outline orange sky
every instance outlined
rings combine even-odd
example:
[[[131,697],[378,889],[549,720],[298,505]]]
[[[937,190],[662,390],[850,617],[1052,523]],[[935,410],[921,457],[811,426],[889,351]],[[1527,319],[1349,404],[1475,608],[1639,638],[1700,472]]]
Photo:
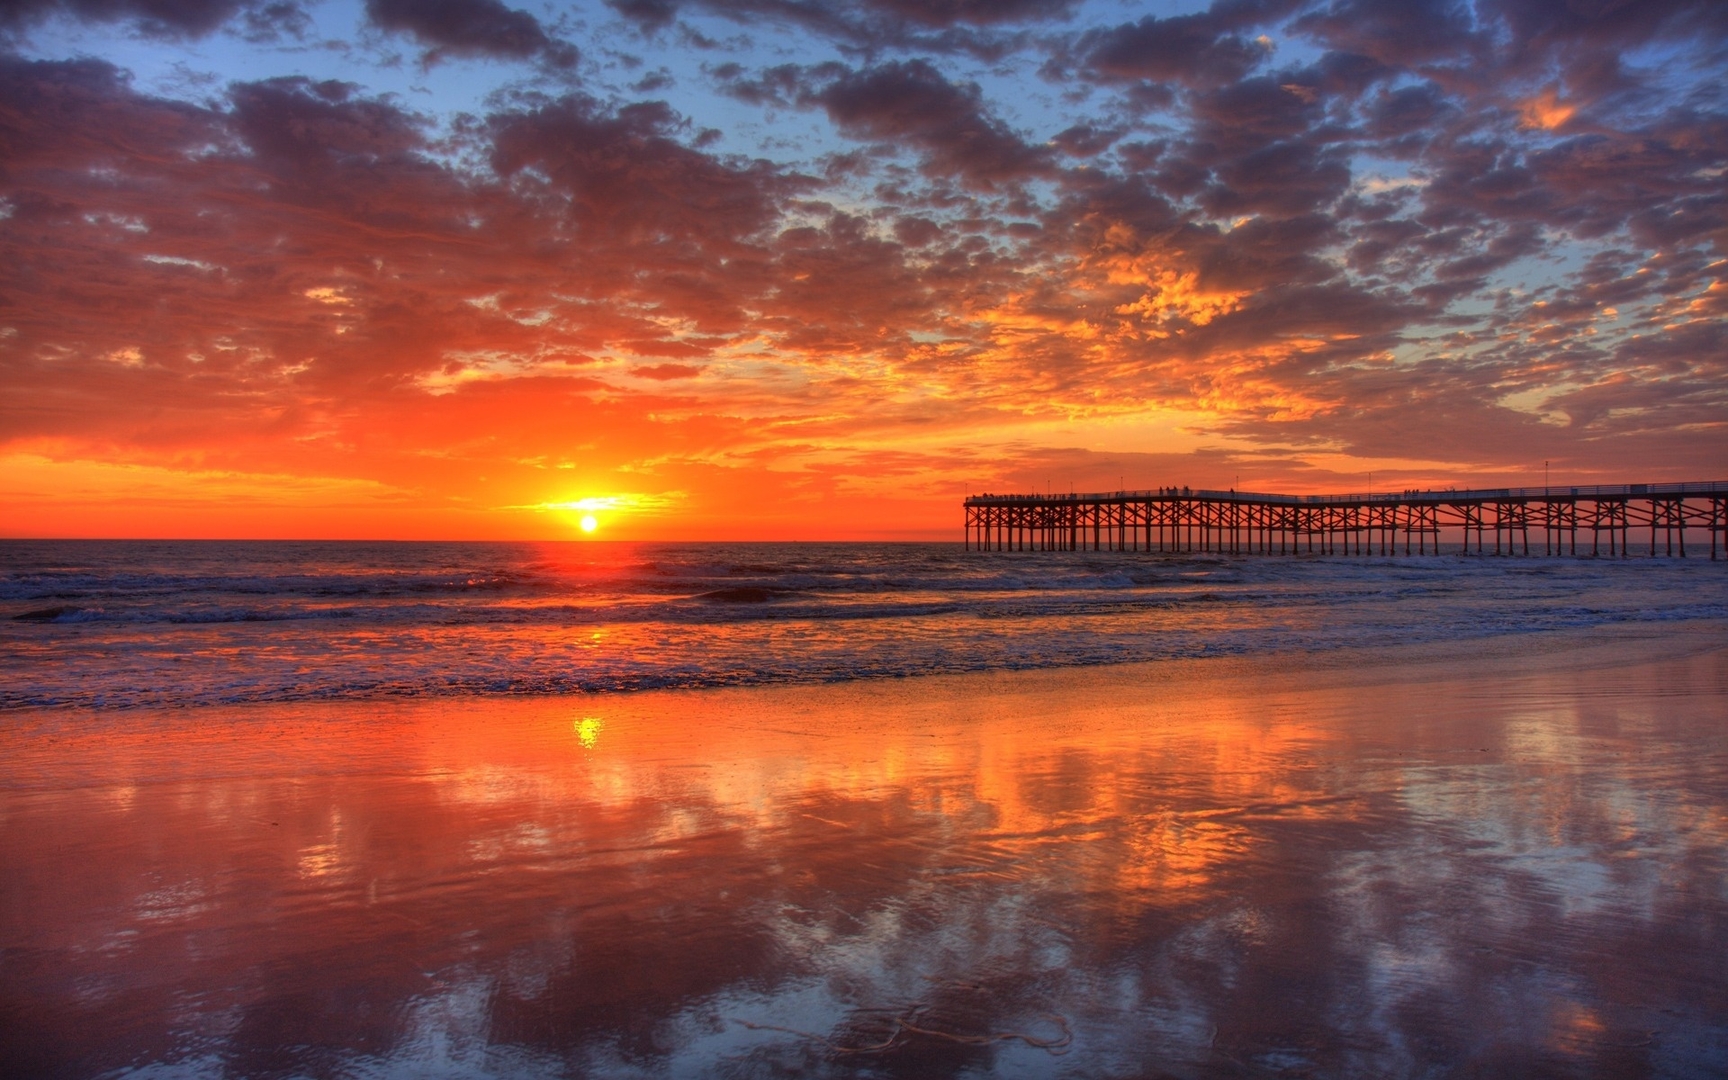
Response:
[[[1598,11],[1522,0],[1429,9],[1303,1],[1183,6],[1139,19],[1113,3],[1025,0],[990,6],[851,0],[817,8],[755,0],[673,0],[517,9],[495,0],[256,3],[245,0],[90,5],[30,0],[0,18],[0,536],[563,538],[591,513],[604,539],[958,538],[965,493],[1180,485],[1302,492],[1504,483],[1567,482],[1720,479],[1728,453],[1728,286],[1723,285],[1728,106],[1710,65],[1728,36],[1720,6],[1676,0]]]

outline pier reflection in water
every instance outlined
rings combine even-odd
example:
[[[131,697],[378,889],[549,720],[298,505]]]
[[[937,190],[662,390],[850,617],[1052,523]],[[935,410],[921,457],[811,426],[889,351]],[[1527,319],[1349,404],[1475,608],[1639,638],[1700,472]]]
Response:
[[[1456,681],[1198,664],[828,687],[266,712],[35,716],[5,728],[0,929],[0,1072],[73,1077],[162,1063],[178,1075],[942,1075],[1410,1075],[1434,1069],[1490,1075],[1698,1075],[1728,1068],[1728,798],[1721,730],[1728,666],[1719,650],[1663,662]]]

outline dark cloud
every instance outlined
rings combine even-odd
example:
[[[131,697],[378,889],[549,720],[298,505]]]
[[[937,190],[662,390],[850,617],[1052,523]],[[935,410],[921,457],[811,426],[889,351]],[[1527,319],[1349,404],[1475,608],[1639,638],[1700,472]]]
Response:
[[[828,30],[848,39],[864,33],[863,22],[875,17],[933,27],[994,24],[1046,20],[1065,17],[1077,6],[1080,0],[858,0],[827,2],[812,0],[605,0],[612,9],[646,29],[655,30],[670,24],[682,9],[696,9],[741,20],[756,17],[774,18],[811,28]]]
[[[266,0],[248,7],[241,16],[240,31],[242,36],[255,43],[266,43],[288,38],[303,38],[312,26],[312,19],[298,0]]]
[[[1347,254],[1349,266],[1359,273],[1382,275],[1398,280],[1408,280],[1418,272],[1415,255],[1409,249],[1412,242],[1426,235],[1427,231],[1421,224],[1408,218],[1399,217],[1368,222],[1353,231],[1354,240]]]
[[[392,105],[357,95],[353,86],[335,81],[314,82],[301,78],[285,78],[235,86],[231,92],[230,129],[274,179],[297,188],[320,184],[333,174],[353,179],[366,174],[394,178],[401,170],[419,168],[422,160],[416,155],[425,145],[421,126],[413,116]]]
[[[812,75],[837,74],[845,69],[834,64],[829,68],[818,67],[813,72],[794,64],[780,65],[764,69],[751,76],[738,63],[725,63],[714,67],[710,72],[729,96],[753,105],[793,106],[806,89]]]
[[[1343,154],[1325,151],[1310,142],[1274,143],[1220,164],[1215,170],[1216,181],[1200,194],[1198,201],[1211,215],[1224,216],[1251,214],[1293,216],[1327,208],[1344,194],[1351,180],[1351,171]]]
[[[1312,72],[1256,76],[1190,96],[1191,125],[1187,139],[1169,148],[1156,165],[1161,186],[1172,196],[1190,198],[1211,215],[1221,217],[1260,214],[1287,216],[1306,214],[1326,207],[1343,197],[1352,179],[1346,143],[1351,133],[1328,123],[1324,98],[1312,85]]]
[[[1423,83],[1394,89],[1384,88],[1371,100],[1364,103],[1367,120],[1365,134],[1372,139],[1389,141],[1412,135],[1421,137],[1422,142],[1443,129],[1458,114],[1459,106],[1431,83]],[[1412,145],[1411,149],[1419,149],[1420,142]]]
[[[409,34],[430,48],[432,57],[444,55],[488,56],[511,59],[524,59],[537,56],[556,67],[572,67],[578,58],[574,47],[550,37],[535,17],[494,0],[366,0],[366,14],[377,26],[390,31]]]
[[[554,207],[571,228],[569,241],[583,247],[658,249],[680,260],[727,258],[739,253],[777,220],[776,194],[789,194],[797,184],[765,162],[730,164],[676,141],[677,118],[664,103],[641,103],[610,113],[579,97],[569,97],[534,110],[500,115],[491,123],[492,167],[522,194]],[[707,271],[720,269],[704,262]]]
[[[606,0],[607,5],[629,20],[645,30],[658,30],[670,24],[675,18],[681,5],[679,0]]]
[[[1580,239],[1595,239],[1631,227],[1654,247],[1680,245],[1722,235],[1724,199],[1719,182],[1720,170],[1728,161],[1728,147],[1715,140],[1728,135],[1728,120],[1680,115],[1644,127],[1574,136],[1537,148],[1525,148],[1499,137],[1433,144],[1422,154],[1432,177],[1423,194],[1425,221],[1502,226],[1529,223],[1560,230]]]
[[[92,167],[129,167],[160,152],[175,153],[198,141],[218,137],[218,126],[208,113],[193,106],[145,102],[131,95],[124,73],[106,62],[91,59],[66,61],[29,61],[0,54],[0,176],[9,184],[9,193],[52,196],[52,183],[37,189],[15,186],[30,174],[50,176]]]
[[[1061,229],[1076,237],[1074,242],[1085,251],[1124,246],[1135,247],[1164,241],[1183,225],[1185,220],[1179,208],[1139,176],[1113,176],[1098,170],[1070,176],[1066,188],[1067,197],[1046,215],[1046,224],[1053,231]]]
[[[1291,29],[1343,52],[1360,54],[1390,66],[1407,67],[1435,60],[1454,59],[1487,45],[1484,33],[1478,28],[1470,6],[1460,0],[1403,0],[1395,6],[1370,0],[1341,0],[1306,13],[1294,20]]]
[[[845,74],[804,95],[807,101],[820,104],[841,131],[855,138],[910,144],[923,154],[927,169],[937,174],[955,176],[975,187],[987,189],[1053,172],[1053,156],[1047,147],[1029,145],[999,121],[987,115],[977,86],[953,84],[927,62],[916,60],[890,63]]]
[[[1728,32],[1728,9],[1711,0],[1478,0],[1479,18],[1503,23],[1510,36],[1512,50],[1521,54],[1553,47],[1599,47],[1625,50],[1653,40],[1700,36],[1718,39]]]
[[[1297,218],[1249,221],[1228,231],[1207,234],[1207,244],[1191,243],[1201,283],[1207,287],[1233,291],[1252,291],[1302,284],[1317,284],[1335,279],[1339,271],[1321,254],[1342,237],[1333,219],[1318,213]]]
[[[907,216],[898,218],[894,226],[895,237],[903,244],[913,248],[926,246],[940,238],[943,233],[941,226],[927,218]]]
[[[1069,155],[1076,157],[1090,157],[1102,153],[1124,134],[1121,129],[1100,127],[1090,124],[1078,124],[1064,130],[1051,138],[1051,143]]]
[[[1066,17],[1081,0],[861,0],[860,5],[863,9],[885,13],[932,26],[945,26],[965,23],[983,25],[1008,22],[1035,21]]]
[[[692,378],[700,374],[702,369],[694,366],[672,363],[664,363],[656,365],[635,367],[629,370],[632,375],[658,381],[668,381]]]
[[[995,60],[1030,40],[1021,30],[1008,28],[1068,17],[1080,0],[606,0],[606,4],[645,33],[658,33],[674,23],[681,12],[689,11],[722,17],[749,26],[778,25],[793,26],[831,40],[850,50],[869,54],[888,49],[926,53],[961,53]]]
[[[1246,79],[1194,96],[1191,105],[1193,143],[1215,148],[1218,157],[1256,150],[1273,141],[1304,135],[1325,116],[1318,96],[1305,86],[1279,74]]]
[[[16,32],[56,14],[93,22],[128,22],[148,36],[166,38],[203,36],[219,28],[244,11],[261,26],[294,21],[298,15],[298,5],[260,0],[7,0],[0,8],[0,31]]]
[[[1208,14],[1162,18],[1152,16],[1108,30],[1089,31],[1082,36],[1075,50],[1086,69],[1099,77],[1117,80],[1146,80],[1201,86],[1225,84],[1244,76],[1267,57],[1270,49],[1257,41],[1227,29]]]

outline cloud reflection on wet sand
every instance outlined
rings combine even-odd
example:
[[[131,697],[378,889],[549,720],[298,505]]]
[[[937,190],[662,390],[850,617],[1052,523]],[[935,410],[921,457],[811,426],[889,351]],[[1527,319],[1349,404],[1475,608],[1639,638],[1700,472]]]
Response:
[[[1338,656],[863,683],[832,687],[362,706],[13,717],[0,733],[10,780],[0,792],[0,896],[0,1064],[8,1074],[81,1076],[160,1063],[191,1074],[929,1075],[991,1070],[1007,1075],[1407,1075],[1433,1069],[1497,1075],[1693,1075],[1728,1065],[1728,979],[1723,970],[1728,804],[1720,729],[1728,672],[1719,629],[1662,642],[1583,634],[1530,657],[1479,658],[1474,680],[1456,679],[1457,663],[1365,664]]]

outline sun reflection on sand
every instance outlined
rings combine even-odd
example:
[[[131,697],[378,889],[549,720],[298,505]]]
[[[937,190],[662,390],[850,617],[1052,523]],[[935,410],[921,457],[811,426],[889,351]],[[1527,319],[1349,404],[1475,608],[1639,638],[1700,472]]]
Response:
[[[599,734],[603,727],[603,721],[597,717],[585,717],[573,722],[573,727],[583,748],[590,750],[595,748]]]

